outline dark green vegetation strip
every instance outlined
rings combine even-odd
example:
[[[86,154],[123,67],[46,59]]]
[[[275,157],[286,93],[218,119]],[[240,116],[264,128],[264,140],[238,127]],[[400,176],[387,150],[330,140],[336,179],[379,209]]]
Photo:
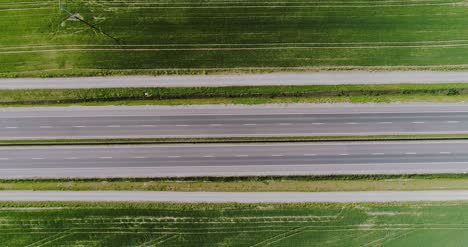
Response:
[[[263,143],[298,142],[340,142],[344,141],[348,142],[361,141],[392,141],[415,140],[468,140],[468,134],[450,134],[448,135],[400,135],[378,136],[338,136],[284,137],[254,137],[210,138],[156,138],[102,139],[72,139],[68,140],[64,139],[44,140],[0,140],[0,146],[27,145],[97,145],[120,144],[170,144],[185,143],[189,144],[194,143],[249,143],[256,142]]]
[[[103,179],[76,179],[4,180],[0,180],[0,190],[33,190],[42,191],[46,190],[75,191],[153,191],[214,192],[315,192],[338,191],[392,191],[433,190],[468,190],[468,174],[441,174],[439,175],[368,175],[326,176],[246,177],[200,177],[178,178],[125,178]]]
[[[468,240],[466,227],[468,203],[399,203],[377,204],[252,204],[248,205],[232,204],[130,204],[104,203],[0,203],[0,216],[2,220],[0,235],[0,242],[5,246],[34,246],[44,244],[52,246],[208,246],[362,246],[367,244],[391,246],[461,246]]]
[[[116,88],[94,89],[46,89],[24,90],[0,90],[0,106],[56,105],[71,105],[75,104],[88,105],[131,105],[144,104],[167,105],[202,104],[251,104],[274,103],[297,103],[301,102],[320,103],[335,103],[340,102],[363,103],[378,102],[382,103],[404,101],[466,101],[468,97],[468,84],[401,84],[399,85],[341,85],[331,86],[327,85],[305,86],[253,86],[231,87],[198,87],[176,88]]]
[[[328,0],[317,2],[291,0],[271,2],[262,0],[250,1],[178,1],[156,4],[151,0],[127,1],[62,1],[65,8],[98,29],[93,29],[75,18],[69,18],[64,12],[60,13],[57,1],[0,0],[0,76],[54,76],[132,74],[161,74],[204,73],[214,71],[231,71],[308,69],[312,70],[329,69],[375,68],[388,69],[397,68],[468,69],[468,38],[466,7],[463,0],[391,1],[364,0],[360,1]],[[113,37],[109,38],[103,32]]]

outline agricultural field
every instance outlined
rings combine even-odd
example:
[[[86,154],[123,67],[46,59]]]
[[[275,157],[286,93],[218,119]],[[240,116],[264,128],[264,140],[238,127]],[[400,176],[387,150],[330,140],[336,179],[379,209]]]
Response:
[[[59,1],[39,0],[0,0],[0,76],[41,76],[182,73],[206,73],[212,71],[303,69],[311,70],[356,68],[361,69],[453,69],[468,68],[468,1],[460,0],[326,0],[316,1],[286,0],[282,1],[250,0],[223,1],[219,0],[135,0],[122,1],[100,0],[93,1],[75,0],[62,0],[65,10],[59,11]]]
[[[0,241],[3,246],[462,246],[468,239],[467,214],[468,204],[462,203],[367,204],[260,204],[254,205],[226,204],[219,205],[207,204],[124,204],[100,203],[88,204],[54,203],[1,203],[0,208]]]

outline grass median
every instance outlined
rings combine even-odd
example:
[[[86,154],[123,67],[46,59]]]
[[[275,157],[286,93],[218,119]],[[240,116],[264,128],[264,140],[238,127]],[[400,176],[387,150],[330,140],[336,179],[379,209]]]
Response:
[[[172,88],[114,88],[92,89],[46,89],[24,90],[0,90],[0,106],[42,106],[81,105],[182,105],[207,104],[256,104],[279,103],[383,103],[400,102],[463,102],[468,101],[468,84],[409,84],[387,85],[325,85],[303,86],[242,86],[220,87],[194,87]]]
[[[439,140],[468,140],[468,134],[437,134],[435,135],[394,135],[360,136],[306,136],[274,137],[234,137],[212,138],[146,138],[100,139],[61,139],[39,140],[0,140],[0,146],[25,146],[48,145],[88,145],[131,144],[181,144],[226,143],[271,143],[294,142],[347,142],[370,141],[398,141]]]

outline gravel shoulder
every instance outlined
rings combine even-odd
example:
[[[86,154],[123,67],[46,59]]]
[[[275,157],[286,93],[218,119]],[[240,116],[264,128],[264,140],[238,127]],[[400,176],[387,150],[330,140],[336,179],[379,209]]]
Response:
[[[90,191],[84,192],[44,191],[45,192],[29,191],[1,191],[0,196],[0,202],[16,201],[19,202],[43,202],[50,201],[73,202],[164,202],[187,203],[342,203],[365,202],[375,202],[379,203],[390,202],[427,202],[450,201],[468,201],[468,191],[381,191],[359,192],[320,192],[312,193],[290,192],[119,192],[115,191],[103,192]]]
[[[403,83],[420,84],[461,83],[468,83],[468,72],[408,71],[381,71],[377,72],[355,71],[350,72],[307,72],[289,73],[283,72],[259,74],[231,74],[209,75],[185,75],[163,76],[127,76],[105,77],[45,78],[26,78],[0,79],[0,89],[68,89],[91,88],[116,88],[139,87],[192,87],[196,86],[205,87],[236,86],[256,86],[279,85],[343,85],[364,84],[368,85],[379,84],[399,84]]]

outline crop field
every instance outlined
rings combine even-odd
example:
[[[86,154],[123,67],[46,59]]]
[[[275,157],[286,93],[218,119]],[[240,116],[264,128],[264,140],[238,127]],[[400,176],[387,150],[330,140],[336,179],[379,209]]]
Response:
[[[293,0],[237,0],[233,1],[215,0],[97,0],[93,1],[75,0],[62,0],[65,11],[60,11],[58,1],[42,0],[0,0],[0,76],[44,76],[122,74],[195,73],[206,73],[212,71],[303,69],[343,69],[356,68],[409,69],[413,68],[452,69],[468,68],[468,1],[460,0],[327,0],[315,1]]]
[[[221,205],[203,204],[113,204],[109,203],[83,204],[57,203],[1,203],[0,208],[0,241],[3,246],[463,246],[468,239],[467,213],[468,203],[366,204],[264,204],[250,205],[228,204]]]

